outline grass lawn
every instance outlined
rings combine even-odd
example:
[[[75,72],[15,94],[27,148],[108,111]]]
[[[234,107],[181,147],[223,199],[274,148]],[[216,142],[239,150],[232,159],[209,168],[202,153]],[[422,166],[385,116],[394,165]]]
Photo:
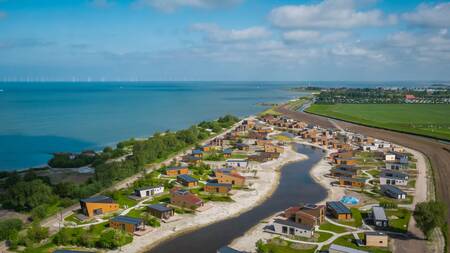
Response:
[[[366,172],[368,173],[374,177],[379,177],[379,176],[381,173],[381,171],[377,169],[372,169],[374,170],[370,170]]]
[[[333,231],[331,232],[342,233],[347,231],[347,229],[346,228],[335,225],[328,222],[327,222],[323,224],[318,227],[322,230]]]
[[[112,197],[119,205],[119,206],[123,208],[128,207],[128,208],[136,205],[137,203],[137,201],[129,198],[130,193],[126,191],[122,190],[114,192]]]
[[[338,221],[341,225],[342,224],[354,227],[358,227],[362,226],[362,216],[360,211],[356,208],[350,208],[350,211],[351,209],[353,219],[348,221],[344,220]]]
[[[393,210],[387,209],[386,212],[386,216],[388,217],[389,221],[389,230],[402,233],[406,233],[408,228],[408,224],[411,216],[411,212],[406,209],[400,208],[396,209],[391,209]]]
[[[261,250],[261,252],[280,253],[314,253],[316,248],[316,246],[301,244],[303,245],[297,245],[297,244],[285,241],[278,238],[274,238],[276,239],[273,239],[267,243],[262,245]]]
[[[327,240],[332,237],[332,234],[331,233],[319,232],[315,232],[315,234],[319,234],[319,236],[317,240],[319,242],[323,242]]]
[[[146,204],[154,204],[165,203],[169,203],[170,201],[170,194],[168,193],[166,194],[164,194],[156,197],[149,201],[143,202]]]
[[[315,104],[310,107],[306,111],[321,115],[328,116],[366,125],[380,127],[405,132],[413,133],[443,139],[450,140],[450,104],[335,104],[331,105]]]
[[[358,246],[355,242],[353,235],[347,235],[340,237],[333,242],[332,244],[335,244],[347,247],[361,250],[366,251],[373,253],[388,253],[392,252],[387,249],[383,248],[371,247],[358,247]],[[323,246],[322,250],[327,250],[331,244]],[[360,239],[364,239],[362,238],[360,237]]]

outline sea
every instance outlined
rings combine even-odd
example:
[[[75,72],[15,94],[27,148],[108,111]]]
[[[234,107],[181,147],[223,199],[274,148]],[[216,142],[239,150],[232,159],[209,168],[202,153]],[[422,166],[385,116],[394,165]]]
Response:
[[[241,117],[257,113],[266,109],[260,103],[277,103],[305,95],[305,93],[295,92],[290,88],[302,86],[337,87],[345,86],[354,87],[400,86],[411,85],[411,82],[394,82],[390,83],[370,82],[310,82],[301,82],[34,82],[0,82],[0,171],[9,171],[45,165],[53,152],[78,152],[89,149],[99,150],[107,146],[114,146],[117,142],[131,138],[145,138],[158,131],[175,130],[186,128],[201,121],[215,119],[226,114],[231,114]]]

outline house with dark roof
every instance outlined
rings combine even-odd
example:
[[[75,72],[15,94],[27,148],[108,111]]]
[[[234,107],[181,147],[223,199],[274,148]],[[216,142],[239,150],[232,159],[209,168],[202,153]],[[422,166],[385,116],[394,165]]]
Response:
[[[182,175],[178,175],[177,178],[177,182],[178,182],[184,186],[189,187],[194,187],[198,186],[198,180],[195,178],[189,175],[184,174]]]
[[[248,151],[250,147],[248,144],[242,143],[236,143],[236,148],[243,151]]]
[[[139,231],[145,230],[145,225],[143,220],[138,218],[135,218],[127,216],[116,216],[110,220],[110,227],[112,228],[119,229],[125,231],[129,233],[133,233]]]
[[[397,185],[406,186],[408,183],[409,176],[407,174],[396,171],[390,170],[384,170],[380,175],[379,181],[380,179],[380,185],[387,185],[385,184],[393,185]]]
[[[89,198],[80,199],[80,206],[83,214],[89,217],[93,217],[94,216],[112,212],[117,211],[119,208],[119,204],[117,203],[111,198],[107,196],[99,195],[100,196],[96,196]]]
[[[354,166],[344,165],[340,165],[330,170],[330,173],[333,178],[334,177],[338,178],[343,177],[347,177],[354,178],[358,176],[359,172],[359,168]]]
[[[406,199],[407,194],[403,191],[395,186],[386,184],[387,185],[381,185],[380,188],[381,192],[387,196],[396,199]]]
[[[298,236],[302,237],[311,238],[314,234],[314,226],[307,224],[298,223],[291,220],[277,219],[275,219],[273,223],[273,228],[275,233],[288,236]]]
[[[370,215],[369,215],[373,223],[376,227],[382,228],[386,228],[389,226],[389,222],[384,210],[385,209],[379,206],[374,206],[371,211]]]
[[[199,158],[202,158],[203,156],[203,151],[199,149],[196,149],[192,151],[192,156]]]
[[[230,149],[225,149],[222,151],[224,158],[230,158],[232,156],[232,152],[234,152]]]
[[[339,220],[345,220],[352,219],[352,213],[350,209],[341,202],[339,201],[328,201],[330,202],[326,202],[327,212],[333,216],[335,218]]]
[[[168,219],[174,215],[175,213],[173,208],[160,204],[152,204],[147,206],[147,209],[150,214],[160,219]]]

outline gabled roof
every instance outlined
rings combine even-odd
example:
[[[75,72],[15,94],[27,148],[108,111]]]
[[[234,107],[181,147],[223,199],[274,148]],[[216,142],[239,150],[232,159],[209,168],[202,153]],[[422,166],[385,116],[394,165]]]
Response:
[[[102,195],[97,195],[99,196],[95,196],[88,198],[80,199],[81,202],[90,203],[115,203],[113,199],[110,197]]]
[[[138,218],[135,218],[127,216],[117,216],[113,218],[112,217],[111,221],[130,224],[136,225],[139,225],[143,223],[143,220]]]

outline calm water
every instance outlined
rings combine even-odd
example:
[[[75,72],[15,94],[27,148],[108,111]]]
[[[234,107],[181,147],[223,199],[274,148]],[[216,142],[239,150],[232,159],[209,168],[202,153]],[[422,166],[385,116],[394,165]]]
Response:
[[[47,162],[52,152],[61,151],[79,151],[90,148],[98,149],[128,138],[149,136],[156,131],[175,130],[185,128],[200,121],[215,119],[228,113],[240,116],[253,114],[265,109],[257,102],[278,102],[293,98],[302,94],[287,91],[289,87],[296,86],[292,83],[270,83],[248,82],[242,83],[200,82],[183,82],[181,83],[0,83],[0,122],[0,170],[6,170],[41,165]]]
[[[308,160],[292,163],[287,165],[282,168],[281,173],[280,184],[272,196],[260,205],[237,217],[216,223],[173,239],[164,242],[147,253],[188,253],[192,252],[201,253],[214,253],[219,248],[230,243],[232,240],[241,236],[249,229],[264,219],[273,214],[301,202],[306,203],[316,203],[326,197],[326,190],[312,179],[309,174],[310,169],[322,158],[323,152],[319,149],[305,145],[297,145],[297,151],[309,156]]]
[[[156,131],[175,130],[184,128],[203,120],[211,120],[229,113],[239,116],[253,114],[264,109],[258,102],[279,102],[301,95],[288,91],[288,88],[303,85],[311,85],[324,87],[357,86],[365,87],[418,85],[422,83],[400,82],[383,83],[377,82],[362,83],[358,82],[239,82],[151,82],[129,83],[94,83],[0,83],[0,170],[8,170],[46,164],[52,152],[63,151],[80,151],[84,149],[98,149],[128,138],[149,136]]]

